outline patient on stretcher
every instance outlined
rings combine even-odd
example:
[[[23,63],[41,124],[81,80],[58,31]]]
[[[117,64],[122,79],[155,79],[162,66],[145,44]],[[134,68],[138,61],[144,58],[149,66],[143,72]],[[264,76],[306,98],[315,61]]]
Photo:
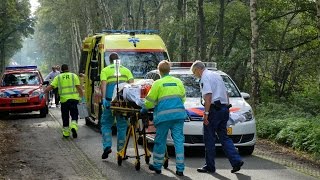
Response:
[[[130,103],[134,103],[134,106],[143,107],[144,105],[144,99],[145,97],[148,93],[154,81],[151,79],[142,79],[132,84],[124,83],[122,83],[118,84],[118,87],[116,85],[113,92],[112,102],[116,102],[120,100]],[[117,90],[118,88],[118,93],[117,94]]]

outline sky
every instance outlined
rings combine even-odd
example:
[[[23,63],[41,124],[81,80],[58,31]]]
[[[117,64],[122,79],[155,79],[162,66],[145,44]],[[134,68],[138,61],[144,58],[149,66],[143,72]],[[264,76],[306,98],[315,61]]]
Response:
[[[31,5],[31,13],[33,14],[36,10],[39,5],[40,5],[38,1],[39,0],[29,0]]]

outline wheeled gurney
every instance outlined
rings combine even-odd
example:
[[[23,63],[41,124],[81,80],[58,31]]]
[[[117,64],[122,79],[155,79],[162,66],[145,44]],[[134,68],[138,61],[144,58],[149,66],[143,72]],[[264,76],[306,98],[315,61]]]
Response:
[[[112,102],[110,108],[114,116],[119,115],[125,117],[129,121],[129,125],[126,138],[124,147],[117,154],[117,162],[120,167],[122,165],[122,161],[128,159],[129,157],[136,158],[135,164],[135,168],[137,171],[140,170],[140,157],[145,155],[145,160],[146,164],[149,164],[151,155],[151,153],[148,148],[147,143],[146,134],[153,134],[156,132],[145,132],[149,125],[149,121],[151,121],[153,117],[153,113],[154,112],[150,111],[146,114],[142,115],[140,112],[141,107],[137,106],[134,102],[126,102],[121,100],[117,100]],[[135,151],[135,156],[127,156],[127,149],[131,135],[133,138],[133,144]],[[142,139],[144,154],[139,155],[138,144],[138,138]],[[168,168],[168,161],[169,159],[167,151],[166,153],[164,163],[164,168]]]

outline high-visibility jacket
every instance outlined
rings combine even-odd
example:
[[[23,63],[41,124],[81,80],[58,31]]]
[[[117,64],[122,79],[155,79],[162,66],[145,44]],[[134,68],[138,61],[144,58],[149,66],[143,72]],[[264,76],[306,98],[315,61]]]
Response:
[[[186,98],[185,89],[183,84],[181,80],[177,78],[173,77],[168,74],[160,79],[156,80],[153,84],[147,96],[146,97],[145,106],[148,110],[154,107],[154,124],[156,125],[161,122],[173,120],[185,120],[187,117],[186,111],[184,105]]]
[[[114,88],[117,82],[117,75],[116,77],[115,74],[115,65],[113,64],[111,64],[109,65],[103,69],[102,70],[100,74],[100,79],[101,81],[104,80],[107,82],[106,93],[106,97],[104,98],[111,99],[112,97]],[[128,81],[133,79],[133,76],[130,70],[125,67],[120,65],[120,69],[119,71],[121,75],[121,76],[118,77],[119,79],[119,83],[128,82]]]
[[[60,97],[60,102],[63,103],[70,99],[79,100],[80,100],[79,94],[76,88],[76,85],[80,85],[79,77],[75,74],[70,72],[65,72],[56,76],[53,80],[51,84],[54,88],[58,88],[58,92]]]

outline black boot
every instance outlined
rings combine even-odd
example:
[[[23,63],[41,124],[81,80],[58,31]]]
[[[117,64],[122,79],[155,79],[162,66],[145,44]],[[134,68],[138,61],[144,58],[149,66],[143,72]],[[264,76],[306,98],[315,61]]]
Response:
[[[111,148],[107,147],[104,151],[102,155],[102,159],[107,159],[109,154],[112,152]]]

